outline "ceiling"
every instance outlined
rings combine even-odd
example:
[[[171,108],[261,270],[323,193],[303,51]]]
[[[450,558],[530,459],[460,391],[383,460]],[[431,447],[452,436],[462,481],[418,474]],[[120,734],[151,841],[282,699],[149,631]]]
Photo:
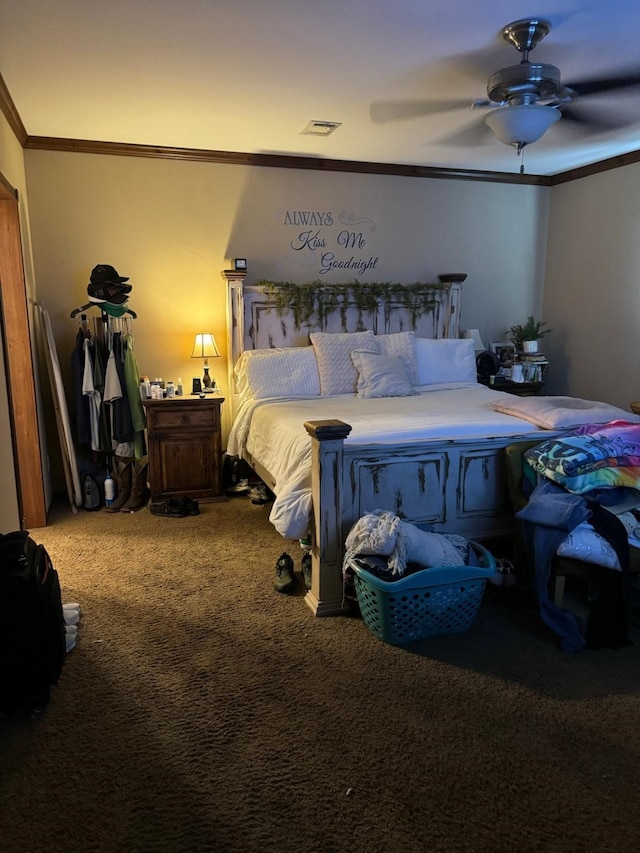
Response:
[[[521,161],[513,148],[498,141],[488,130],[480,144],[464,139],[469,124],[481,122],[486,110],[471,109],[474,100],[485,97],[489,73],[520,61],[520,54],[499,35],[503,26],[519,18],[542,17],[552,22],[552,31],[532,54],[532,60],[559,66],[563,82],[625,70],[640,73],[640,3],[636,0],[375,0],[59,0],[2,0],[0,10],[0,71],[28,135],[134,144],[518,173]],[[591,110],[626,121],[624,127],[591,134],[571,132],[574,124],[560,119],[539,142],[525,148],[524,166],[529,175],[550,175],[640,149],[640,87],[620,93],[587,97]],[[394,120],[380,119],[380,102],[427,99],[468,99],[468,107],[426,116]],[[300,134],[310,120],[341,122],[341,126],[327,138]]]

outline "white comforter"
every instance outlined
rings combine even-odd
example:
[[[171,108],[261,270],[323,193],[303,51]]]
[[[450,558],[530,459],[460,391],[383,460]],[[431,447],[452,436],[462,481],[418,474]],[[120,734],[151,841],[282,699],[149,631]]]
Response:
[[[351,425],[352,430],[346,441],[349,445],[392,444],[425,439],[468,438],[520,435],[539,431],[538,427],[520,418],[496,412],[490,403],[508,395],[474,383],[456,383],[451,385],[422,387],[416,397],[360,399],[353,395],[284,400],[247,401],[241,408],[230,433],[227,452],[232,455],[248,453],[274,476],[276,497],[269,517],[274,526],[285,538],[297,539],[308,535],[311,507],[311,441],[303,425],[307,420],[340,419]]]

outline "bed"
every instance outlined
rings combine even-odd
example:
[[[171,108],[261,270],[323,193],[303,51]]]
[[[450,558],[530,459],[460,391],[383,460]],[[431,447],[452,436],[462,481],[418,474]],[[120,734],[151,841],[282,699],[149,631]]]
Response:
[[[298,328],[260,287],[244,285],[244,273],[225,271],[227,283],[233,423],[226,452],[243,457],[276,495],[269,518],[285,539],[312,538],[312,587],[304,599],[316,616],[340,613],[344,609],[342,578],[343,543],[351,526],[366,512],[387,508],[408,521],[431,525],[436,532],[454,532],[476,540],[512,532],[513,518],[506,485],[504,449],[509,444],[560,433],[575,419],[574,404],[566,397],[564,408],[547,413],[539,398],[519,399],[477,383],[473,340],[459,338],[460,290],[465,276],[441,276],[432,307],[413,330],[402,305],[385,303],[365,321],[359,312],[350,331],[343,310],[341,318],[324,318],[323,328]],[[598,402],[600,421],[631,414]],[[578,413],[582,423],[590,421],[590,407]]]

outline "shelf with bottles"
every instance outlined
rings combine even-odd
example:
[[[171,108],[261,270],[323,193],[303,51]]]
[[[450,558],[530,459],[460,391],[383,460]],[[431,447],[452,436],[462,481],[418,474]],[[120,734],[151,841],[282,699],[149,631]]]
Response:
[[[549,363],[547,356],[543,353],[539,352],[531,353],[526,353],[519,351],[516,358],[523,368],[523,374],[525,382],[544,382],[548,371]]]

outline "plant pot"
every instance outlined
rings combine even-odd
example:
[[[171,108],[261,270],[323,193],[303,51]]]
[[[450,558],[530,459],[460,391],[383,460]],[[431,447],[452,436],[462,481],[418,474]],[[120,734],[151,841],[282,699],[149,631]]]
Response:
[[[524,340],[522,343],[523,353],[538,353],[538,344],[539,344],[538,340]]]

